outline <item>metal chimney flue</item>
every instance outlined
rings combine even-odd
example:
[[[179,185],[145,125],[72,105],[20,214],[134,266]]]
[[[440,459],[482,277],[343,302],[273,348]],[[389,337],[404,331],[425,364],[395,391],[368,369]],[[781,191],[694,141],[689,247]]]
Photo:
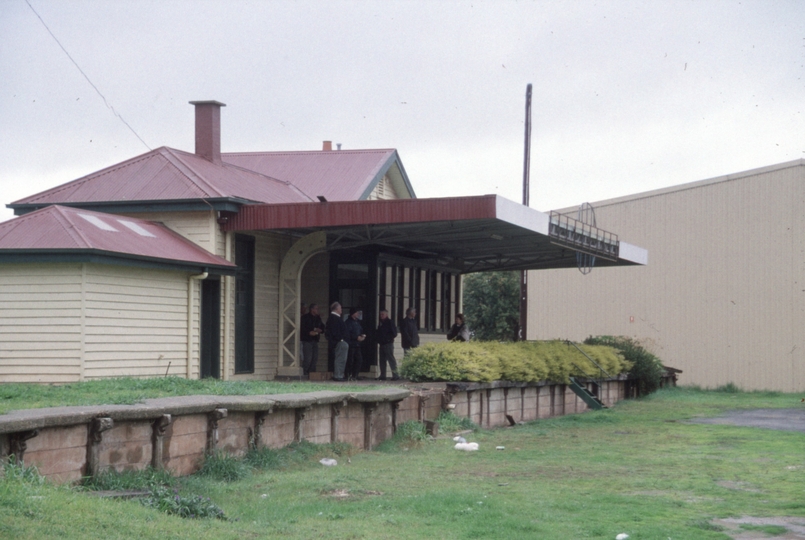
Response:
[[[220,102],[219,101],[191,101],[189,103],[195,106],[195,154],[217,164],[222,163],[221,158],[221,133],[220,108],[226,106],[225,104]]]

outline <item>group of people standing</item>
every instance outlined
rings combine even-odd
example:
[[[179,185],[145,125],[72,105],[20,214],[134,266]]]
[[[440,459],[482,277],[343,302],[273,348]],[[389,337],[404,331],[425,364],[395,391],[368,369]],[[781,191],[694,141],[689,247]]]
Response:
[[[325,325],[322,320],[317,303],[310,304],[300,321],[300,336],[303,371],[306,376],[316,371],[320,338],[323,333],[328,342],[330,354],[334,361],[333,380],[338,381],[357,380],[363,362],[361,345],[367,338],[362,325],[363,313],[361,309],[354,309],[345,321],[342,317],[343,308],[338,301],[330,305],[330,314]],[[392,375],[391,380],[399,380],[397,365],[394,355],[394,343],[398,333],[397,327],[389,316],[388,310],[382,309],[379,314],[379,322],[375,337],[379,346],[380,358],[380,380],[387,380],[387,364],[391,367]],[[405,316],[400,322],[399,332],[404,355],[420,345],[418,324],[416,320],[416,309],[412,307],[406,310]],[[469,333],[462,314],[457,314],[456,321],[447,336],[450,341],[469,341]]]

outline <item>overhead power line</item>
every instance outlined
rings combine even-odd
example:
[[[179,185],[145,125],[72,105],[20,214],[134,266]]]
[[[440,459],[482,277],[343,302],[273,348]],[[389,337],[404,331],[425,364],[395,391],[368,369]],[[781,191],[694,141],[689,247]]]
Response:
[[[66,49],[61,43],[28,0],[24,0],[43,25],[48,32],[85,79],[101,98],[106,106],[137,138],[149,151],[151,148],[110,104],[101,92],[81,68]]]

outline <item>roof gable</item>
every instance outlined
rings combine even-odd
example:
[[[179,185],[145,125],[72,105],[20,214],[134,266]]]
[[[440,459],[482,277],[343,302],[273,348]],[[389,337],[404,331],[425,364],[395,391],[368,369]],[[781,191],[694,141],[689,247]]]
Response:
[[[236,266],[218,256],[212,254],[161,224],[129,217],[124,217],[61,206],[53,205],[0,224],[0,252],[5,260],[12,260],[11,254],[21,255],[87,253],[122,258],[201,268],[210,267],[230,273]]]
[[[398,155],[395,149],[371,149],[367,150],[305,151],[289,152],[258,152],[226,153],[222,154],[222,160],[227,163],[285,181],[297,188],[313,202],[321,195],[330,201],[345,201],[366,199],[385,175],[389,176],[400,198],[413,198],[415,195]]]

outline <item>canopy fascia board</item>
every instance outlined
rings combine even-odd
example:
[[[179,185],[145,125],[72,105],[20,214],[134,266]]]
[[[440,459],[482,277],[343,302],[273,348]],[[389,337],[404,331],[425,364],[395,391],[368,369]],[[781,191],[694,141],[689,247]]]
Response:
[[[496,195],[430,199],[411,199],[246,205],[223,225],[225,231],[276,230],[300,236],[319,230],[328,232],[327,250],[372,249],[376,251],[426,261],[464,273],[493,270],[515,270],[577,267],[576,253],[585,251],[577,246],[565,243],[552,232],[551,216]],[[597,259],[596,266],[615,266],[647,264],[647,251],[622,242],[625,248],[623,255]],[[567,224],[561,223],[559,232],[566,232]]]

